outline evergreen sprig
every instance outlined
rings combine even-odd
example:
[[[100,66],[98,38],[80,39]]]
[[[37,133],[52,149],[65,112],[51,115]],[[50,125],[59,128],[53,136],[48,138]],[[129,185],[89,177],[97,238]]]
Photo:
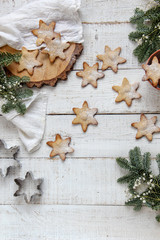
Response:
[[[138,57],[138,62],[143,62],[147,60],[152,53],[159,49],[160,49],[160,0],[154,0],[156,4],[156,6],[152,7],[148,10],[144,11],[138,8],[135,9],[135,13],[133,17],[129,20],[132,24],[136,24],[136,31],[129,34],[129,39],[133,41],[138,43],[138,46],[133,50],[134,55]]]
[[[22,84],[27,82],[31,79],[28,79],[30,78],[25,76],[21,78],[17,76],[12,75],[8,76],[5,70],[5,67],[9,65],[13,62],[19,62],[21,55],[20,53],[13,54],[9,53],[4,53],[0,52],[0,97],[4,99],[5,99],[5,103],[2,106],[2,112],[7,113],[14,109],[19,113],[23,115],[26,111],[26,107],[24,103],[23,104],[23,99],[27,98],[33,95],[33,91],[27,88],[22,88]]]
[[[21,54],[20,53],[12,54],[7,52],[5,53],[6,52],[1,52],[0,55],[0,65],[3,66],[7,66],[11,64],[13,62],[19,62],[20,58],[21,58]]]
[[[132,150],[130,150],[129,155],[129,160],[122,158],[121,157],[116,159],[117,162],[120,167],[125,169],[129,172],[127,174],[117,180],[117,182],[121,183],[125,183],[129,185],[126,192],[128,197],[128,200],[124,203],[129,206],[134,206],[134,210],[138,211],[139,210],[141,209],[143,205],[144,205],[151,208],[156,211],[160,211],[160,154],[156,155],[156,159],[159,171],[159,175],[154,175],[152,171],[151,170],[151,156],[149,152],[145,153],[142,156],[140,149],[141,148],[136,147]],[[160,215],[157,215],[156,218],[157,221],[160,222]]]

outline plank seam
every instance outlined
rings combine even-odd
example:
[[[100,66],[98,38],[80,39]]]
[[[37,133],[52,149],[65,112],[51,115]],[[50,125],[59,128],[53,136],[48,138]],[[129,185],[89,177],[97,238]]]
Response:
[[[131,22],[127,21],[120,21],[122,22],[118,21],[110,21],[104,22],[106,21],[96,22],[84,22],[86,21],[82,22],[82,24],[86,25],[89,24],[94,25],[92,24],[99,25],[111,25],[124,24],[128,24]]]

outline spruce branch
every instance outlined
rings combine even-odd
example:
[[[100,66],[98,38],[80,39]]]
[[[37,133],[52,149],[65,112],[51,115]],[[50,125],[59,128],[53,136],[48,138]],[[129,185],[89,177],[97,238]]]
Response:
[[[0,52],[0,65],[3,66],[7,66],[11,64],[13,62],[19,62],[19,61],[21,57],[21,53],[12,54],[7,52],[6,53],[4,52]]]
[[[147,153],[144,153],[143,158],[142,162],[143,160],[143,169],[146,171],[144,172],[149,172],[151,164],[151,154],[149,152],[145,152]]]
[[[142,168],[142,158],[140,149],[137,147],[135,147],[134,150],[130,150],[129,155],[130,161],[132,166],[135,167],[136,167],[140,169]]]
[[[122,158],[117,158],[116,160],[118,164],[121,168],[128,169],[129,170],[131,166],[130,165],[128,161],[126,160],[128,159]]]
[[[13,75],[9,76],[7,74],[5,71],[5,67],[9,65],[14,61],[15,62],[19,62],[21,55],[20,53],[15,54],[7,53],[1,53],[0,51],[0,97],[5,100],[5,101],[1,108],[3,113],[7,113],[14,109],[19,113],[23,115],[26,111],[26,107],[24,103],[23,102],[24,99],[29,97],[33,95],[33,91],[27,88],[22,88],[22,85],[30,80],[29,77],[25,76],[21,78]]]
[[[151,7],[148,11],[144,11],[136,7],[134,15],[130,20],[130,23],[136,25],[136,31],[129,34],[129,38],[130,40],[138,43],[138,46],[133,50],[134,55],[138,57],[138,62],[143,62],[147,60],[151,54],[160,48],[160,0],[155,0],[156,4],[156,5]]]
[[[157,221],[160,222],[160,215],[157,215],[156,218]]]
[[[135,176],[131,174],[127,174],[129,175],[126,175],[117,179],[117,182],[122,183],[127,183],[131,181],[134,177]]]
[[[124,158],[117,158],[116,160],[118,164],[120,167],[125,169],[128,173],[122,177],[118,178],[117,182],[124,184],[124,183],[128,185],[127,186],[128,200],[124,203],[128,206],[134,206],[134,210],[140,210],[142,207],[144,205],[151,208],[156,211],[160,211],[160,174],[156,176],[152,173],[151,168],[151,157],[150,153],[144,153],[142,156],[140,149],[141,148],[135,147],[135,148],[129,151],[129,161]],[[158,154],[156,158],[157,164],[158,164],[159,172],[160,172],[160,154]],[[156,217],[157,221],[160,221],[160,215]]]
[[[125,201],[126,206],[134,206],[134,210],[136,211],[140,211],[142,207],[142,201],[141,201],[137,198],[135,199],[130,200],[132,201],[126,202]]]
[[[159,175],[160,173],[160,155],[159,153],[156,157],[157,165],[158,163]]]

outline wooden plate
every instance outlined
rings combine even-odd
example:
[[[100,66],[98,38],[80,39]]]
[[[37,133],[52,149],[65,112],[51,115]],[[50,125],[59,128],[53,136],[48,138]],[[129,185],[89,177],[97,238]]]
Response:
[[[56,60],[52,63],[49,61],[48,54],[44,54],[40,51],[38,56],[37,59],[38,60],[44,64],[40,67],[36,67],[34,68],[34,72],[32,76],[28,74],[29,73],[25,70],[19,73],[18,74],[17,69],[19,64],[14,62],[7,67],[10,72],[14,75],[16,75],[20,77],[25,76],[29,76],[31,81],[27,83],[28,88],[29,87],[34,87],[32,86],[40,87],[44,84],[51,85],[49,86],[54,86],[59,79],[64,80],[68,79],[67,78],[67,74],[72,68],[77,58],[81,53],[83,49],[83,48],[82,44],[72,43],[71,43],[69,48],[65,51],[66,59],[64,60],[59,59],[61,58],[56,58]],[[3,46],[5,47],[0,48],[0,51],[5,52],[15,53],[20,51],[14,49],[8,46]]]

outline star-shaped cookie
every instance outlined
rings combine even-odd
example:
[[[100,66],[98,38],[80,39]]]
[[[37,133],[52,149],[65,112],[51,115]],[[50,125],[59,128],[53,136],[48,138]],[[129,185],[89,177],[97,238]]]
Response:
[[[97,88],[97,80],[104,77],[104,73],[100,72],[98,72],[99,63],[98,65],[98,63],[94,64],[91,68],[85,61],[83,64],[83,69],[85,70],[76,73],[76,75],[83,78],[82,83],[82,85],[80,86],[84,87],[89,84],[90,84],[94,87]]]
[[[25,179],[22,179],[18,178],[14,180],[15,182],[19,187],[19,189],[15,192],[14,196],[24,196],[24,198],[27,204],[28,203],[33,202],[36,196],[41,196],[42,194],[41,186],[43,181],[43,179],[34,179],[32,172],[27,172],[25,176]]]
[[[53,141],[48,141],[47,144],[48,145],[53,148],[53,149],[50,154],[50,156],[51,158],[57,155],[59,155],[62,160],[64,161],[66,158],[65,154],[74,152],[74,149],[69,146],[70,142],[71,142],[71,138],[70,137],[65,139],[62,139],[60,135],[58,134],[56,134],[56,139],[53,143]]]
[[[54,62],[54,59],[55,61],[56,57],[58,57],[63,60],[67,58],[66,57],[63,51],[68,48],[69,48],[70,44],[65,42],[62,42],[60,38],[56,38],[53,40],[52,40],[48,38],[45,39],[46,47],[47,48],[44,48],[41,52],[46,54],[50,54],[49,55],[50,62]]]
[[[28,50],[24,47],[22,47],[22,55],[20,59],[19,64],[17,71],[20,72],[26,69],[30,75],[33,75],[34,69],[34,67],[38,67],[43,65],[43,63],[42,63],[37,60],[36,59],[38,55],[39,51],[38,49],[36,50],[31,50],[33,51]]]
[[[109,67],[116,73],[118,70],[118,64],[121,64],[126,62],[126,59],[123,58],[119,56],[121,51],[121,48],[119,47],[112,51],[110,48],[111,47],[105,46],[105,53],[102,55],[97,55],[97,58],[102,61],[103,61],[102,70],[105,70],[109,68]]]
[[[72,124],[81,124],[82,128],[83,131],[86,132],[88,127],[88,125],[92,124],[93,125],[98,125],[98,123],[96,119],[95,120],[94,115],[97,113],[98,109],[96,108],[92,108],[91,110],[88,106],[88,105],[87,101],[85,101],[82,106],[82,108],[73,108],[74,113],[77,115],[75,119],[72,122]]]
[[[155,127],[156,120],[157,122],[157,117],[155,116],[150,119],[149,119],[143,114],[141,114],[140,118],[140,122],[136,122],[131,124],[132,127],[133,125],[133,127],[138,129],[136,136],[136,139],[138,139],[144,136],[146,136],[149,141],[152,141],[153,135],[152,137],[153,133],[155,133],[160,132],[160,128],[156,126]]]
[[[152,83],[155,88],[158,84],[160,79],[160,64],[157,57],[155,56],[154,55],[151,65],[145,64],[142,65],[142,67],[145,71],[146,73],[143,79],[147,80],[150,79],[152,80]]]
[[[126,79],[128,78],[124,78],[121,86],[113,86],[112,89],[116,91],[117,93],[118,91],[118,95],[115,101],[116,102],[118,102],[125,101],[128,106],[131,106],[132,102],[133,99],[137,99],[142,97],[141,96],[136,90],[138,89],[139,85],[139,83],[130,84],[128,80]]]
[[[36,37],[37,35],[37,38],[36,45],[39,46],[44,42],[45,42],[45,38],[48,37],[49,39],[58,38],[60,37],[60,34],[55,32],[54,31],[56,23],[54,22],[52,22],[48,25],[44,22],[41,20],[39,22],[39,28],[37,29],[32,30],[32,32]]]

